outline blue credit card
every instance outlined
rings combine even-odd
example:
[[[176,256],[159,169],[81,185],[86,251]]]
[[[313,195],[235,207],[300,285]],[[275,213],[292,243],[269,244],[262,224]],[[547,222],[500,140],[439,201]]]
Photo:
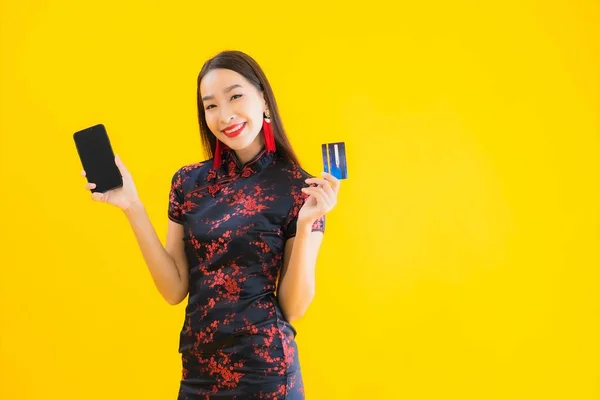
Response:
[[[345,142],[337,142],[335,143],[322,144],[322,152],[324,171],[329,173],[339,179],[348,179],[347,162],[346,157]]]

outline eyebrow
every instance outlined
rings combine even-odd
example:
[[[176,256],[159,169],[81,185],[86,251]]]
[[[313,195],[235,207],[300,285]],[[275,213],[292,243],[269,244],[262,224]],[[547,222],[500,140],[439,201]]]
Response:
[[[224,90],[224,93],[227,93],[236,88],[241,88],[242,86],[238,84],[235,84],[228,87]],[[202,96],[202,101],[205,101],[213,99],[215,97],[212,95],[208,95],[203,97]]]

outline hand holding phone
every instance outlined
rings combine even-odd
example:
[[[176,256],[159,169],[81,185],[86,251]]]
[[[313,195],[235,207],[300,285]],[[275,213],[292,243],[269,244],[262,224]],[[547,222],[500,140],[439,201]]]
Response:
[[[130,174],[118,156],[114,154],[111,144],[104,125],[98,124],[74,133],[73,137],[83,168],[82,175],[87,177],[88,182],[84,187],[91,191],[93,200],[105,202],[116,206],[122,209],[127,209],[130,205],[139,200],[136,189]]]

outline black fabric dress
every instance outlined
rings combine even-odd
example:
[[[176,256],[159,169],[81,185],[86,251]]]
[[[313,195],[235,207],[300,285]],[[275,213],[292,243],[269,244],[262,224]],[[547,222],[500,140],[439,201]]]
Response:
[[[182,356],[182,372],[178,400],[213,399],[305,399],[294,326],[285,320],[275,294],[276,282],[282,266],[285,240],[295,235],[298,212],[307,197],[301,190],[310,174],[275,153],[266,152],[264,148],[254,159],[242,165],[233,150],[224,150],[222,166],[215,170],[211,160],[181,167],[173,176],[169,200],[168,217],[184,226],[185,251],[189,268],[189,297],[180,338],[179,351]],[[324,231],[325,216],[314,223],[312,230]]]

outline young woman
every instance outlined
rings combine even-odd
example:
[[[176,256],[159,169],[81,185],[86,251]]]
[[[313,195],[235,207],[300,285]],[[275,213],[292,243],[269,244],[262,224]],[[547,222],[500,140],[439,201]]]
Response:
[[[178,304],[189,295],[179,346],[183,368],[178,399],[305,399],[294,328],[291,323],[305,313],[315,294],[315,266],[325,227],[325,214],[335,206],[341,182],[325,172],[322,178],[313,177],[302,169],[284,131],[273,92],[261,68],[249,55],[236,51],[225,51],[205,63],[198,77],[197,98],[201,140],[211,159],[179,168],[172,178],[169,200],[166,243],[163,247],[138,196],[131,176],[119,157],[114,158],[125,180],[123,187],[109,192],[92,194],[92,199],[109,203],[122,209],[130,222],[144,258],[160,294],[171,304]],[[86,189],[94,188],[94,183],[87,183]]]

